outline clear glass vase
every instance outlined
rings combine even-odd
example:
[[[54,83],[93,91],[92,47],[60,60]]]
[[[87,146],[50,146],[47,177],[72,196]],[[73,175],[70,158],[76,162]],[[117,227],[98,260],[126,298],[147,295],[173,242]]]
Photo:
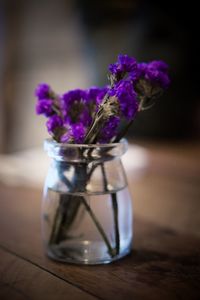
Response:
[[[43,239],[47,255],[51,258],[59,261],[82,264],[97,264],[108,263],[118,259],[126,255],[130,252],[132,244],[132,203],[124,170],[121,161],[121,157],[127,149],[127,143],[125,139],[118,143],[99,145],[88,145],[60,144],[50,139],[45,141],[45,148],[52,159],[48,174],[45,183],[42,210],[42,227]]]

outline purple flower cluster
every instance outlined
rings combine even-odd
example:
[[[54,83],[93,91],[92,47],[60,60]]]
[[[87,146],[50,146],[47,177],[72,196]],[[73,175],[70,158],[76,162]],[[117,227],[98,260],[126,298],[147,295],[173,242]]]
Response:
[[[149,63],[142,63],[138,64],[137,77],[138,79],[143,78],[150,82],[152,85],[156,85],[161,87],[163,90],[167,89],[170,83],[170,80],[168,74],[168,65],[162,61],[153,61]]]
[[[123,78],[122,77],[122,76],[127,73],[131,73],[134,74],[137,68],[137,63],[135,59],[135,58],[130,57],[127,55],[120,55],[118,56],[118,60],[116,63],[112,64],[109,65],[109,70],[113,76],[114,75],[118,80]]]
[[[73,141],[77,143],[83,143],[87,130],[91,124],[94,116],[98,109],[99,105],[104,97],[108,89],[104,88],[91,87],[90,89],[86,90],[77,89],[69,91],[62,96],[61,101],[62,105],[61,106],[64,122],[66,128],[66,132],[61,136],[61,142]]]
[[[86,130],[83,124],[79,123],[80,124],[74,124],[70,126],[68,126],[67,130],[61,137],[61,142],[64,143],[68,142],[73,141],[78,144],[83,143],[85,136]]]
[[[35,91],[35,95],[39,100],[43,99],[47,99],[50,98],[51,90],[50,86],[49,85],[45,83],[42,83],[38,85]]]
[[[83,143],[87,130],[92,122],[95,114],[98,110],[99,106],[107,92],[108,88],[104,88],[92,87],[86,90],[77,89],[68,91],[61,96],[57,96],[51,89],[49,85],[43,83],[38,85],[36,89],[35,94],[38,99],[36,106],[36,113],[41,114],[48,118],[46,124],[48,132],[54,137],[60,131],[58,138],[61,142],[68,142]]]
[[[57,113],[57,109],[59,109],[57,106],[56,99],[55,95],[49,85],[45,83],[40,83],[37,87],[35,91],[35,95],[37,98],[36,108],[36,112],[39,116],[41,114],[48,118],[46,125],[48,131],[51,135],[55,135],[55,132],[59,131],[59,130],[63,125],[63,121],[61,117]]]
[[[135,91],[134,90],[132,82],[129,80],[120,80],[109,92],[110,96],[114,96],[118,99],[121,113],[123,117],[127,119],[127,120],[131,120],[134,116],[137,111],[138,107],[137,95]]]
[[[38,99],[36,106],[36,112],[39,116],[39,114],[43,114],[44,116],[48,117],[54,114],[53,107],[52,91],[49,85],[44,83],[42,83],[38,85],[35,91],[35,95]]]
[[[90,89],[86,90],[77,89],[69,91],[62,96],[62,106],[63,114],[65,118],[65,122],[70,124],[79,122],[83,123],[87,126],[91,125],[92,120],[91,116],[92,117],[97,110],[104,97],[107,92],[107,88],[103,88],[91,87]]]
[[[101,88],[97,87],[94,86],[94,87],[89,88],[87,91],[87,103],[90,105],[95,105],[96,107],[97,110],[102,101],[104,97],[108,91],[108,87]]]
[[[109,67],[111,74],[111,81],[112,87],[109,95],[114,95],[119,101],[122,116],[129,120],[133,119],[135,115],[138,110],[142,110],[145,106],[145,101],[149,101],[149,99],[160,95],[162,91],[167,89],[170,83],[170,80],[168,74],[168,66],[165,62],[161,61],[152,61],[148,63],[137,63],[135,59],[126,55],[119,55],[118,60],[115,64],[111,64]]]
[[[170,80],[168,74],[168,66],[165,62],[158,60],[159,61],[154,61],[147,63],[137,63],[135,59],[133,57],[129,57],[126,55],[119,55],[118,57],[118,61],[114,64],[109,65],[109,70],[113,76],[117,78],[119,81],[121,75],[125,73],[128,74],[128,79],[132,81],[134,85],[139,79],[143,78],[148,81],[153,85],[155,85],[159,86],[163,89],[167,89],[170,83]]]
[[[53,114],[53,110],[52,107],[53,101],[50,99],[42,99],[38,101],[36,105],[36,113],[39,114],[37,115],[42,114],[47,117],[51,116]]]
[[[87,139],[87,133],[91,134],[90,129],[95,127],[94,138],[90,140],[101,143],[108,143],[116,138],[119,132],[118,131],[122,118],[128,124],[134,119],[137,112],[140,108],[140,101],[144,101],[145,95],[149,100],[149,95],[145,94],[145,87],[164,90],[168,87],[170,82],[168,74],[168,65],[162,61],[154,61],[147,63],[138,63],[134,58],[127,55],[119,55],[117,62],[109,66],[110,76],[110,85],[103,88],[96,87],[92,87],[86,90],[78,89],[71,90],[60,96],[56,95],[48,84],[42,83],[36,88],[35,95],[38,99],[36,106],[36,114],[42,114],[48,118],[46,124],[48,131],[58,142],[67,143],[84,143]],[[100,120],[98,124],[95,123],[97,119]],[[106,116],[99,117],[100,113]]]
[[[117,134],[118,127],[120,123],[120,118],[117,116],[113,116],[108,119],[108,120],[104,125],[100,132],[99,139],[98,141],[101,143],[109,143],[112,139],[112,138],[116,136]]]
[[[86,122],[89,126],[88,121],[89,115],[88,115],[86,107],[86,92],[80,89],[75,89],[77,90],[72,90],[66,93],[62,96],[62,109],[65,122],[65,123],[70,124],[74,124],[78,122]]]
[[[47,128],[49,133],[52,134],[50,133],[54,133],[54,131],[58,128],[62,127],[63,123],[63,122],[62,118],[57,115],[52,115],[54,116],[50,117],[46,123]]]

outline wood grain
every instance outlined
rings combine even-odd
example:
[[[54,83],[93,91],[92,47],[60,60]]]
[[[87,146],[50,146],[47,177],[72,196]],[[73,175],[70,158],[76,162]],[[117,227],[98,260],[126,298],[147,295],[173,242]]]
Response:
[[[76,266],[68,264],[57,263],[48,259],[44,254],[41,241],[40,230],[40,203],[41,193],[29,189],[15,188],[9,189],[5,187],[1,186],[0,217],[0,244],[2,249],[7,252],[19,257],[23,261],[28,262],[39,268],[44,272],[49,272],[60,278],[65,282],[80,289],[91,295],[95,295],[99,299],[135,299],[133,300],[148,299],[156,300],[165,299],[200,299],[200,239],[182,235],[168,228],[163,228],[141,219],[135,219],[135,231],[134,250],[130,255],[123,259],[110,265],[100,266]]]
[[[148,150],[149,164],[142,177],[133,182],[131,172],[128,177],[134,201],[134,209],[138,216],[142,218],[156,223],[161,226],[183,233],[200,237],[200,162],[200,143],[191,143],[175,142],[161,143],[140,143]]]
[[[6,251],[0,248],[0,300],[20,299],[18,300],[31,299],[40,300],[46,299],[50,300],[57,299],[75,299],[94,300],[98,298],[88,295],[88,294],[58,278],[46,271],[26,260],[22,259],[17,256]]]

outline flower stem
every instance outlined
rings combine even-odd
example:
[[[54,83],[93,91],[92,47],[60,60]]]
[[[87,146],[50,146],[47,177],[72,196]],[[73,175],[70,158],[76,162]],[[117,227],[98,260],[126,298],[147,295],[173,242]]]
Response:
[[[108,191],[107,182],[105,170],[104,165],[105,164],[101,163],[101,168],[103,177],[103,181],[104,189],[106,192]]]
[[[60,202],[55,215],[54,222],[49,242],[49,244],[58,244],[64,238],[63,233],[64,229],[64,234],[69,227],[70,227],[72,223],[75,218],[76,214],[81,202],[82,202],[93,221],[96,227],[103,239],[108,249],[108,254],[112,257],[116,256],[119,252],[119,239],[118,216],[118,209],[117,204],[116,193],[111,193],[113,203],[114,201],[113,208],[114,213],[115,233],[116,247],[112,248],[109,240],[103,228],[93,211],[90,207],[86,200],[83,196],[75,196],[64,194],[60,194]],[[107,181],[104,166],[101,162],[102,173],[105,191],[108,191],[107,186]],[[60,175],[63,181],[65,181],[63,177],[60,173]],[[68,186],[68,182],[64,182],[67,184]]]
[[[53,225],[49,241],[49,245],[55,244],[57,239],[58,231],[60,230],[61,218],[59,211],[59,206],[56,211],[56,212]]]
[[[50,245],[55,244],[59,244],[62,240],[66,238],[66,233],[72,224],[76,216],[79,209],[81,203],[82,197],[78,196],[71,197],[73,196],[71,195],[61,193],[59,197],[59,202],[54,219],[54,221],[50,237],[49,242]]]
[[[113,210],[114,216],[114,220],[115,238],[115,249],[116,255],[118,255],[120,251],[120,235],[119,231],[118,216],[118,209],[117,194],[115,193],[111,193],[112,203]],[[101,166],[103,178],[104,187],[105,191],[108,191],[107,186],[107,182],[105,169],[104,164],[101,164]]]
[[[84,143],[87,144],[92,144],[96,138],[104,123],[103,118],[104,117],[103,114],[103,110],[99,110],[99,115],[97,116],[96,117],[94,121],[89,129],[89,130],[85,138]]]
[[[116,254],[117,255],[119,254],[120,250],[120,235],[119,231],[118,214],[118,208],[117,195],[116,193],[112,193],[111,195],[112,199],[112,203],[114,215],[114,220],[115,234]]]
[[[87,211],[91,217],[96,226],[104,241],[108,249],[108,251],[111,257],[113,257],[117,254],[116,253],[115,249],[113,249],[105,233],[103,228],[99,222],[95,215],[88,204],[84,197],[83,196],[82,201]]]

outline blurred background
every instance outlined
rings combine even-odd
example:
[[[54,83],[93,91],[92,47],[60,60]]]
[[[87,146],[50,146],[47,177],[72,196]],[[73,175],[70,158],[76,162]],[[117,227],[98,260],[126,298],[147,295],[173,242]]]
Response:
[[[37,170],[46,170],[47,165],[42,150],[43,139],[47,137],[44,118],[35,115],[35,104],[34,91],[37,84],[41,82],[48,82],[58,94],[76,87],[84,88],[94,85],[104,86],[107,82],[107,67],[109,63],[115,62],[119,53],[136,57],[140,61],[162,59],[169,64],[172,84],[166,93],[153,108],[138,115],[129,133],[129,138],[133,150],[126,160],[129,165],[132,160],[132,175],[136,170],[144,176],[135,184],[136,204],[136,212],[154,221],[159,214],[162,226],[170,222],[172,227],[199,233],[197,229],[198,215],[192,222],[188,202],[178,201],[180,189],[184,192],[186,177],[189,183],[193,182],[197,189],[199,172],[200,103],[200,95],[198,87],[199,77],[199,61],[197,5],[192,2],[175,5],[176,1],[114,0],[103,0],[99,1],[89,0],[0,0],[0,7],[0,180],[10,184],[23,183],[27,180],[29,185],[37,183],[42,185],[44,173]],[[182,216],[184,222],[170,219],[172,214],[180,208],[185,212]],[[192,211],[199,208],[199,189],[195,193]],[[155,187],[158,183],[158,192],[164,196],[155,203]],[[173,180],[174,176],[184,187],[177,190]],[[158,181],[162,174],[163,184]],[[188,190],[193,190],[193,186],[188,186]],[[144,184],[147,191],[143,190]],[[171,177],[171,181],[165,179]]]
[[[1,1],[0,8],[0,93],[1,100],[0,109],[0,151],[8,153],[18,150],[40,145],[46,136],[45,121],[42,117],[36,117],[34,111],[35,102],[34,95],[34,89],[39,82],[47,82],[59,93],[78,87],[84,88],[93,85],[105,85],[107,81],[107,67],[109,63],[115,62],[119,53],[125,53],[135,57],[140,61],[163,59],[169,64],[172,83],[169,90],[152,109],[139,115],[132,128],[131,137],[160,138],[194,138],[200,136],[200,106],[198,84],[199,71],[197,58],[199,52],[197,40],[198,27],[195,15],[195,5],[182,4],[178,8],[169,1],[119,0],[103,0],[99,2],[88,0],[45,0],[39,1],[11,0]]]

